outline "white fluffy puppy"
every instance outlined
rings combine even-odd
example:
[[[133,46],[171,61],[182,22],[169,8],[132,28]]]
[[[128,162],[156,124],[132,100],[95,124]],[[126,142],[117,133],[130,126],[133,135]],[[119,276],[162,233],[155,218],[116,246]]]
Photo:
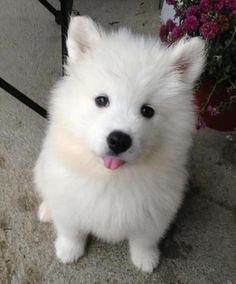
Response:
[[[204,66],[204,42],[198,38],[183,40],[168,48],[162,45],[157,39],[134,34],[125,28],[114,32],[107,32],[87,17],[73,17],[70,24],[67,43],[69,56],[66,68],[66,76],[57,83],[54,89],[50,104],[50,121],[46,137],[34,172],[36,187],[43,200],[39,210],[40,221],[53,220],[57,234],[55,245],[57,257],[64,263],[75,261],[83,255],[87,236],[90,233],[104,240],[114,242],[127,239],[129,243],[131,260],[136,267],[142,271],[151,272],[158,265],[159,259],[158,244],[174,217],[182,201],[187,175],[186,168],[187,156],[192,140],[192,134],[195,122],[194,109],[192,101],[192,89]]]

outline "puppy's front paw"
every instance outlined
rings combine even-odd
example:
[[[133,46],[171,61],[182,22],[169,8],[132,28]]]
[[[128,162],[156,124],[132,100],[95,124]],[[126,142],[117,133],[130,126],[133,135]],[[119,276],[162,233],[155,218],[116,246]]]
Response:
[[[131,250],[131,259],[133,263],[138,269],[144,271],[142,272],[146,272],[150,273],[153,272],[153,269],[156,268],[159,262],[159,256],[160,254],[158,249],[157,248],[149,249],[140,248],[136,247],[136,248]]]
[[[50,222],[51,220],[51,216],[50,211],[48,207],[46,202],[45,201],[41,203],[39,207],[38,214],[38,218],[40,221],[41,222]]]
[[[70,263],[74,262],[80,258],[84,253],[84,242],[76,241],[68,239],[63,237],[60,237],[56,239],[55,243],[56,255],[60,260],[63,263]]]

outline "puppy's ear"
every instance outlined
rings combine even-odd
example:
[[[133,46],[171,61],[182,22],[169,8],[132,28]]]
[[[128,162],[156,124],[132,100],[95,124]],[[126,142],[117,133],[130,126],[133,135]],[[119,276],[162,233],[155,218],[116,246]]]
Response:
[[[76,61],[80,56],[82,56],[88,52],[98,44],[101,39],[101,38],[104,33],[102,29],[90,18],[86,16],[77,16],[75,17],[71,17],[71,18],[68,31],[67,46],[69,59],[69,63],[72,62]]]
[[[193,84],[198,78],[202,72],[205,64],[206,56],[205,42],[198,37],[195,37],[187,40],[185,39],[180,40],[178,43],[171,47],[171,56],[170,54],[171,61],[171,65],[176,69],[182,74],[182,80],[187,83]]]

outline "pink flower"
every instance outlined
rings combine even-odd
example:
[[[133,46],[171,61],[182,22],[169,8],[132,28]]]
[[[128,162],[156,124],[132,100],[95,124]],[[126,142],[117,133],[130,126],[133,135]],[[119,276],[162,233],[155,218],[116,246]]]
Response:
[[[166,0],[166,3],[169,5],[174,5],[175,4],[175,0]]]
[[[217,10],[221,10],[225,5],[225,0],[220,0],[216,2],[214,6],[215,9]]]
[[[174,27],[171,34],[172,40],[173,42],[177,40],[182,37],[183,33],[181,26],[177,27],[179,26],[175,27]]]
[[[167,41],[168,33],[169,33],[168,29],[166,25],[162,25],[160,29],[159,35],[161,40],[161,41],[166,42]]]
[[[211,116],[216,116],[220,113],[215,109],[217,108],[210,106],[212,105],[208,105],[207,109],[207,113]]]
[[[232,11],[236,10],[236,0],[229,0],[231,1],[226,1],[228,2],[227,5],[230,9]]]
[[[200,22],[204,23],[208,21],[208,17],[207,14],[201,14],[200,18]]]
[[[213,4],[214,1],[212,0],[200,0],[200,11],[204,13],[206,13],[211,10],[212,10],[214,5]]]
[[[207,22],[203,24],[200,29],[200,33],[204,39],[210,40],[211,39],[215,38],[216,35],[218,31],[218,28],[217,23],[213,22]]]
[[[168,31],[172,31],[175,26],[176,26],[174,22],[170,19],[168,19],[168,22],[167,20],[166,24]]]
[[[194,16],[190,16],[188,17],[184,20],[183,27],[188,31],[194,31],[198,28],[199,24],[196,17]]]
[[[193,6],[189,6],[186,11],[186,15],[187,17],[197,15],[199,11],[199,6],[195,5],[191,5]]]

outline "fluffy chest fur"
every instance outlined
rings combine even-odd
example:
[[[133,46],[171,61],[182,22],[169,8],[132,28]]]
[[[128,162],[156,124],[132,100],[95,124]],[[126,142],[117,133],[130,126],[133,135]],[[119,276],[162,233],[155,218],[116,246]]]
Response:
[[[48,136],[47,149],[41,156],[41,168],[48,170],[42,172],[43,178],[45,182],[43,193],[48,201],[55,219],[64,219],[66,223],[74,222],[85,231],[105,240],[112,241],[116,241],[126,239],[135,232],[146,230],[157,232],[159,230],[163,231],[181,203],[184,185],[186,178],[184,168],[180,167],[179,162],[175,164],[164,161],[159,154],[158,159],[154,159],[146,163],[136,163],[130,166],[125,165],[118,171],[113,172],[107,169],[80,147],[78,143],[63,136],[61,130],[60,134],[61,140],[56,136],[55,132]],[[49,146],[53,144],[53,149]],[[76,144],[76,149],[72,146]]]

